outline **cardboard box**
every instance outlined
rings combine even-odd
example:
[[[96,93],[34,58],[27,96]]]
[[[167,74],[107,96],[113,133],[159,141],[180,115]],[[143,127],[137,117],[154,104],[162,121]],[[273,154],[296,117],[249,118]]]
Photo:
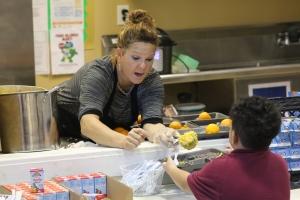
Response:
[[[120,182],[115,178],[108,176],[107,177],[107,190],[108,198],[110,198],[112,200],[121,200],[119,199],[126,200],[133,200],[133,192],[131,188]],[[70,194],[70,200],[87,200],[87,198],[78,193],[75,192],[66,187],[69,190]],[[12,194],[7,189],[2,186],[0,186],[0,194]]]

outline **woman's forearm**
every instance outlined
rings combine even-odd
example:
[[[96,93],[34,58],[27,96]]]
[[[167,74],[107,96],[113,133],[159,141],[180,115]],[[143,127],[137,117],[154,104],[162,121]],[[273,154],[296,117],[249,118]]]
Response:
[[[120,134],[116,134],[115,132],[100,121],[98,116],[93,114],[87,114],[83,116],[82,117],[80,121],[81,131],[82,135],[89,138],[98,144],[104,145],[107,146],[120,148],[124,148],[122,144],[122,137],[126,137],[125,136]]]

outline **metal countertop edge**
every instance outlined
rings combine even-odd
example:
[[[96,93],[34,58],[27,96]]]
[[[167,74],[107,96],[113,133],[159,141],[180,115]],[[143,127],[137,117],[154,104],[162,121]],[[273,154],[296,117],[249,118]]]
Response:
[[[161,75],[162,80],[164,84],[185,83],[190,82],[205,81],[210,80],[233,79],[238,79],[256,77],[267,77],[279,75],[287,75],[291,74],[300,73],[300,63],[295,64],[277,65],[267,66],[251,67],[245,68],[225,69],[219,70],[203,71],[192,73],[173,74]]]

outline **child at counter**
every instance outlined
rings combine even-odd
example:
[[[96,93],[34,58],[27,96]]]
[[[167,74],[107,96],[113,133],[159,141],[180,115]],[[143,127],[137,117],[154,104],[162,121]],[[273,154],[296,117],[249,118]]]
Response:
[[[232,120],[232,128],[229,134],[229,141],[233,149],[231,153],[215,159],[208,163],[200,170],[190,173],[176,167],[176,166],[170,157],[164,164],[165,169],[178,187],[187,192],[192,192],[198,200],[217,200],[236,200],[240,199],[247,200],[252,200],[256,199],[263,200],[290,200],[290,186],[288,169],[286,163],[280,156],[273,153],[268,149],[272,139],[279,133],[281,121],[281,116],[279,111],[273,103],[262,97],[249,97],[232,106],[229,116]]]

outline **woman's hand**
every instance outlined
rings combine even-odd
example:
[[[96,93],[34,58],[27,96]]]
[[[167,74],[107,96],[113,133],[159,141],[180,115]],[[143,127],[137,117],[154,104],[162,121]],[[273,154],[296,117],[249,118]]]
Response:
[[[143,128],[147,131],[146,134],[148,135],[146,135],[149,140],[150,141],[154,143],[160,144],[161,143],[169,147],[173,146],[174,138],[176,136],[179,134],[176,130],[165,126],[166,125],[160,124],[162,123],[153,124],[147,123],[149,124],[145,124]]]
[[[156,143],[161,143],[167,146],[167,147],[171,147],[173,145],[174,141],[174,137],[178,134],[179,134],[176,130],[168,127],[163,126],[165,127],[161,127],[154,135],[153,138],[153,142]]]
[[[129,131],[128,136],[123,137],[122,146],[125,149],[130,150],[135,148],[141,144],[144,141],[146,133],[145,135],[145,133],[146,131],[140,128],[134,128]]]

